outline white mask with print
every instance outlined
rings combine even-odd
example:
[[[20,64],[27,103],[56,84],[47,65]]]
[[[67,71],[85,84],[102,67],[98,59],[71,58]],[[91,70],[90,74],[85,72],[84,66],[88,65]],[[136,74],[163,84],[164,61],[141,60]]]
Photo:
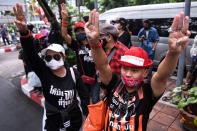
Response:
[[[62,58],[58,61],[57,61],[53,59],[49,62],[45,61],[46,64],[50,69],[55,70],[59,68],[64,65],[64,62]]]

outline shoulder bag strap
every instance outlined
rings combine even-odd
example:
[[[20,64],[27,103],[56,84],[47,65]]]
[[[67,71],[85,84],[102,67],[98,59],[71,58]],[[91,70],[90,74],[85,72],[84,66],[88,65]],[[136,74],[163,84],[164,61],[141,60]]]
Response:
[[[75,84],[76,84],[76,79],[74,71],[72,67],[70,67],[70,70],[72,78]]]
[[[116,49],[117,48],[113,47],[111,52],[110,53],[107,58],[108,59],[108,63],[110,63],[112,59],[113,55],[114,56]]]

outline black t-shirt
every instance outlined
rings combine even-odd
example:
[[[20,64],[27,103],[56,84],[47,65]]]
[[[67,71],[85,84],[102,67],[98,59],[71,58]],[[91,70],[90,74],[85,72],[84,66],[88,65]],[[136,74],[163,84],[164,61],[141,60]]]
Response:
[[[71,48],[75,51],[77,58],[77,66],[80,73],[81,74],[86,75],[92,77],[94,77],[96,72],[95,66],[92,55],[91,50],[89,46],[90,45],[80,45],[77,41],[73,40],[72,41]]]
[[[118,41],[122,43],[126,46],[128,47],[132,46],[131,42],[131,38],[129,33],[128,32],[124,32],[121,36],[118,37]]]
[[[137,91],[132,93],[128,93],[120,79],[120,78],[117,77],[114,73],[111,81],[107,87],[106,87],[109,93],[108,98],[108,102],[107,121],[106,130],[109,131],[115,131],[113,130],[120,131],[138,131],[141,127],[142,131],[146,131],[147,123],[149,119],[149,115],[153,107],[159,98],[154,98],[152,90],[150,84],[146,84],[144,83],[142,87]]]
[[[42,84],[43,92],[45,99],[49,104],[55,107],[59,110],[66,109],[73,101],[77,99],[76,96],[76,89],[81,100],[81,104],[82,104],[86,105],[83,110],[85,114],[86,111],[87,113],[87,103],[88,105],[89,100],[89,96],[88,92],[84,86],[83,82],[82,82],[78,71],[75,68],[74,71],[75,75],[76,83],[74,81],[72,77],[70,69],[65,66],[67,71],[67,73],[65,77],[59,77],[53,74],[50,68],[47,67],[45,63],[38,55],[35,51],[35,49],[33,45],[33,37],[30,37],[26,38],[21,38],[21,42],[24,52],[28,59],[30,63],[33,70],[37,75],[39,77]],[[47,118],[46,123],[46,128],[49,129],[59,130],[61,125],[66,123],[61,121],[62,119],[59,112],[53,112],[50,116],[47,114]],[[75,108],[69,112],[68,113],[69,119],[70,121],[69,125],[80,126],[82,114],[81,113],[80,108],[78,105],[73,107]],[[52,110],[53,109],[47,109],[50,108],[46,106],[46,112],[48,113],[48,112]],[[52,125],[48,124],[52,122]],[[60,123],[59,125],[55,123]],[[64,118],[67,119],[68,121],[68,118]]]

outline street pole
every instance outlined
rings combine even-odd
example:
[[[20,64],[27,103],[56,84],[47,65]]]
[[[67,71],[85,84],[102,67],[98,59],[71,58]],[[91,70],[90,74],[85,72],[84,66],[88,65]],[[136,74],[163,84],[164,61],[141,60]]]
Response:
[[[177,77],[176,86],[178,86],[182,85],[183,81],[184,74],[185,62],[186,52],[186,48],[181,54],[179,58],[178,68],[178,72]],[[185,15],[190,17],[190,10],[191,4],[191,0],[185,0]]]
[[[79,18],[81,21],[81,15],[80,6],[78,6]]]
[[[94,3],[94,7],[97,11],[98,9],[98,0],[95,0]]]

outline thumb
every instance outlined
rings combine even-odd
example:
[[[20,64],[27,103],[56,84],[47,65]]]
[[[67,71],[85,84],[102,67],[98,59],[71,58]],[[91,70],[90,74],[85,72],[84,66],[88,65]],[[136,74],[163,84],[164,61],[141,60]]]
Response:
[[[90,23],[88,22],[87,22],[84,27],[86,33],[89,33],[90,31],[88,27],[89,27]]]
[[[182,47],[185,48],[186,48],[189,43],[189,37],[188,36],[184,36],[181,40],[182,44]]]

